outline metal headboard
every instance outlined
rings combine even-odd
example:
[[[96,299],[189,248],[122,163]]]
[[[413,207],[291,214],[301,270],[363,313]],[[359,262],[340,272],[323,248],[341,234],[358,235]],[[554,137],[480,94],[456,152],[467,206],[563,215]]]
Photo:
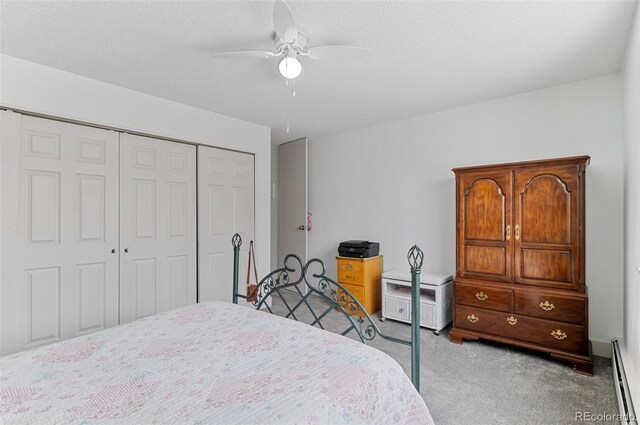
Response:
[[[420,274],[424,256],[422,250],[415,244],[409,251],[407,257],[411,270],[412,279],[411,294],[411,340],[403,339],[384,334],[376,323],[353,295],[339,283],[326,276],[326,267],[323,261],[316,258],[309,260],[306,264],[296,255],[290,254],[285,257],[284,266],[271,272],[262,279],[248,296],[238,292],[239,286],[239,254],[242,240],[237,232],[232,239],[234,254],[233,283],[233,303],[237,304],[239,298],[249,300],[258,309],[265,309],[273,314],[273,310],[267,301],[272,296],[278,295],[287,312],[285,317],[298,320],[296,314],[304,305],[314,318],[310,325],[325,329],[321,321],[331,312],[337,310],[347,318],[347,327],[341,334],[346,335],[353,331],[363,343],[374,339],[377,335],[386,340],[411,346],[411,380],[416,389],[420,390],[420,303],[419,290]],[[313,293],[328,302],[328,306],[324,311],[315,312],[308,300]],[[287,294],[296,293],[300,299],[293,303],[287,300],[281,291],[287,288]],[[301,291],[299,284],[304,283],[308,289],[305,294]]]

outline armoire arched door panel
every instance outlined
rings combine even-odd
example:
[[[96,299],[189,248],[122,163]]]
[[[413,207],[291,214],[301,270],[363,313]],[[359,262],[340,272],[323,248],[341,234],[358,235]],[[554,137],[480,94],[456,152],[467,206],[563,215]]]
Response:
[[[493,279],[503,281],[510,281],[512,275],[511,254],[512,247],[511,234],[511,196],[512,188],[511,175],[508,171],[488,174],[466,174],[460,176],[457,184],[458,190],[458,245],[457,268],[460,276]]]
[[[580,277],[579,262],[579,204],[578,200],[579,188],[579,175],[576,171],[576,166],[567,166],[542,169],[516,170],[515,175],[515,185],[514,214],[519,236],[514,242],[515,282],[552,287],[578,289]]]

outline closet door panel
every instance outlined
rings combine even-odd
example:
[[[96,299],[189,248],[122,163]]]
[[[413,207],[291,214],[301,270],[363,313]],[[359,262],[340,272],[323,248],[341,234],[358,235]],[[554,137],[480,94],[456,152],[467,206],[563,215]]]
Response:
[[[240,287],[242,288],[246,276],[249,242],[255,238],[254,177],[254,155],[200,146],[198,150],[199,259],[199,302],[213,300],[232,301],[232,280],[233,252],[230,240],[235,233],[239,233],[243,241],[240,252]]]
[[[118,245],[118,135],[111,131],[3,112],[2,145],[2,168],[3,176],[2,211],[2,354],[13,352],[113,326],[118,323],[118,257],[114,251]]]
[[[121,176],[120,241],[121,271],[120,321],[124,323],[153,314],[194,303],[196,299],[196,148],[189,145],[124,134],[121,137]]]

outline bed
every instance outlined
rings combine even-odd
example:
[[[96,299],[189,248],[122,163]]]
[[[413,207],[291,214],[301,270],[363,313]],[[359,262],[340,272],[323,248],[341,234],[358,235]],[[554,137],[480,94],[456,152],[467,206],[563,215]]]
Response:
[[[256,310],[224,302],[201,303],[166,312],[92,334],[0,358],[0,414],[4,424],[32,423],[133,424],[192,423],[239,424],[433,424],[427,408],[415,387],[398,364],[385,354],[356,340],[319,329],[318,322],[313,326],[260,311],[275,308],[268,300],[270,295],[278,294],[280,286],[306,282],[305,270],[322,280],[323,268],[314,274],[310,272],[312,266],[321,266],[316,261],[303,265],[299,278],[291,279],[294,269],[289,265],[265,278],[257,288]],[[367,339],[381,334],[377,328],[371,331],[365,317],[360,316],[348,293],[336,291],[332,311],[323,317],[346,311],[347,323],[355,323]],[[316,303],[312,298],[301,296],[301,305]],[[290,316],[302,317],[302,311],[292,308]],[[319,284],[332,292],[331,281]],[[234,284],[237,290],[237,249]],[[243,298],[236,289],[234,299]]]

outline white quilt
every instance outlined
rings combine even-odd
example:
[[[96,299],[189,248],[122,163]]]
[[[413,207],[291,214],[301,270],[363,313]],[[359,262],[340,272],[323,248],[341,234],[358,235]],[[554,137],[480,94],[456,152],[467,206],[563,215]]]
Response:
[[[0,415],[5,424],[109,424],[114,423],[149,424],[433,424],[424,402],[398,364],[384,353],[356,341],[291,320],[227,303],[211,302],[189,306],[89,335],[0,358]]]

